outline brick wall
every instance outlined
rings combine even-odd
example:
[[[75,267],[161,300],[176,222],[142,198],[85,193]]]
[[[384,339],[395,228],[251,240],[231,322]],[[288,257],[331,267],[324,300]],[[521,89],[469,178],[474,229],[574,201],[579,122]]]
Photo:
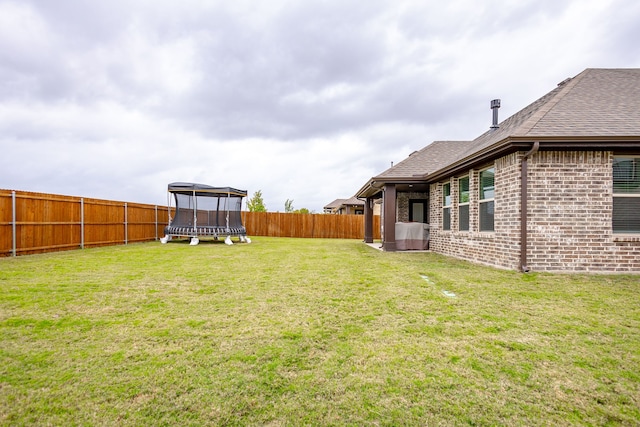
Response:
[[[519,174],[520,169],[519,164],[520,154],[512,154],[482,168],[471,170],[466,174],[459,177],[469,176],[469,231],[459,231],[458,198],[458,177],[454,177],[447,181],[431,185],[430,211],[431,215],[431,238],[430,247],[433,251],[460,258],[504,268],[517,269],[519,262],[519,217],[520,206],[519,197],[520,187]],[[479,232],[479,173],[488,167],[495,167],[495,215],[494,232]],[[442,231],[442,184],[446,182],[450,182],[452,200],[451,231]]]
[[[640,271],[640,237],[613,235],[612,230],[612,168],[613,154],[609,152],[540,152],[531,158],[529,170],[529,264],[533,270],[561,271]]]
[[[528,266],[533,271],[640,271],[640,236],[616,235],[612,233],[612,152],[539,152],[529,159],[528,258]],[[495,167],[495,232],[480,232],[478,215],[479,177],[480,169],[469,171],[470,183],[470,231],[458,231],[458,176],[430,186],[431,251],[503,268],[518,269],[520,260],[520,180],[522,153],[515,153],[499,159],[491,166]],[[442,185],[450,181],[452,198],[451,231],[442,231]]]

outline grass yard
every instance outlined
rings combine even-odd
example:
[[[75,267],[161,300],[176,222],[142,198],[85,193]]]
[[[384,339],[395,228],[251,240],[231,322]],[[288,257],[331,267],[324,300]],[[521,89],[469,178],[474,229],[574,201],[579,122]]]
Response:
[[[116,425],[120,426],[209,425],[640,425],[640,276],[523,274],[482,267],[429,253],[382,253],[354,240],[255,238],[251,245],[204,242],[194,248],[185,243],[149,243],[13,258],[0,258],[0,425]]]

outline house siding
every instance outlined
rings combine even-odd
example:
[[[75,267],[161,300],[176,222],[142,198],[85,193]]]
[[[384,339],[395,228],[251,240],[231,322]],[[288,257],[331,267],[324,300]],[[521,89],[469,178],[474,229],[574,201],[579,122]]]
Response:
[[[529,160],[528,193],[528,226],[527,265],[533,271],[640,272],[640,236],[617,235],[612,233],[612,170],[613,152],[564,152],[552,151],[535,153]],[[458,177],[430,185],[431,250],[446,255],[503,268],[518,269],[520,261],[521,187],[520,178],[523,153],[519,152],[501,158],[486,167],[495,167],[495,213],[494,232],[479,232],[478,191],[480,169],[470,170],[470,228],[468,232],[458,231]],[[451,231],[442,231],[442,186],[446,181],[451,183],[452,202]]]

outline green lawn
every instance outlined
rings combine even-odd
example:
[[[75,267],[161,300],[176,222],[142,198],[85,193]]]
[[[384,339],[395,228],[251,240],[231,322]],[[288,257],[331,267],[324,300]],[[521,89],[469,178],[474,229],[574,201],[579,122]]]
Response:
[[[640,425],[640,276],[523,274],[483,267],[428,253],[382,253],[353,240],[257,238],[250,244],[202,243],[194,248],[185,243],[149,243],[13,258],[0,258],[0,425],[116,425],[120,426],[209,425]]]

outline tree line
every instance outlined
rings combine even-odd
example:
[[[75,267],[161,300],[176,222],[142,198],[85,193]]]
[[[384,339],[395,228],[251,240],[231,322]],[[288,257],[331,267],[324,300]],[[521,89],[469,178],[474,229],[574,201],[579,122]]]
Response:
[[[250,212],[268,212],[262,195],[262,190],[257,190],[247,201],[247,207]],[[287,199],[284,204],[284,209],[285,213],[298,213],[307,214],[314,213],[305,208],[295,209],[293,205],[293,200]]]

